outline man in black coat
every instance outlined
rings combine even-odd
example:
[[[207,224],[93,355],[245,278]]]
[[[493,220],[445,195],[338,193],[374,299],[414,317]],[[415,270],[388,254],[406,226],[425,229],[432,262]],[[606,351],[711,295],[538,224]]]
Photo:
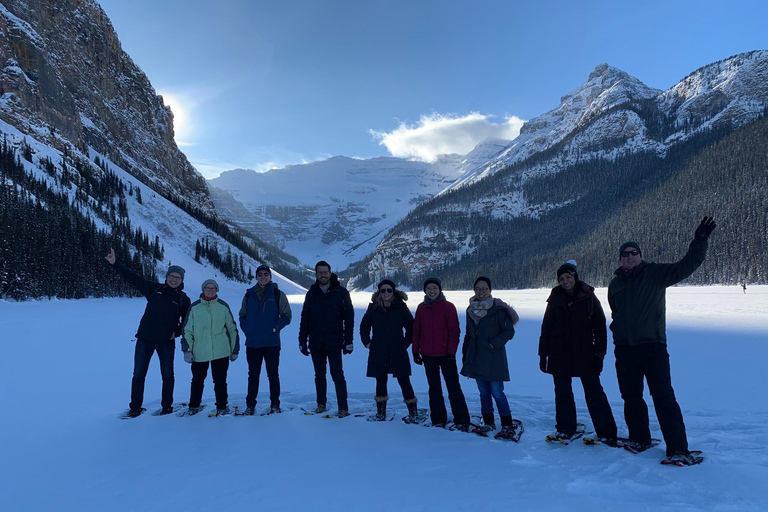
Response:
[[[145,279],[116,261],[114,249],[110,248],[110,252],[105,258],[116,272],[143,295],[148,301],[136,334],[136,343],[134,359],[134,367],[131,390],[131,400],[126,417],[135,417],[141,414],[146,376],[152,355],[156,351],[159,359],[162,379],[161,414],[167,414],[172,412],[174,386],[175,382],[173,365],[175,349],[175,338],[181,335],[181,325],[190,306],[190,299],[183,291],[184,268],[176,265],[169,266],[164,284]]]
[[[317,397],[317,408],[315,412],[321,413],[327,411],[327,394],[326,363],[330,366],[330,373],[335,385],[340,418],[348,415],[347,387],[342,366],[342,353],[346,355],[352,353],[354,347],[353,342],[354,311],[348,291],[340,285],[337,275],[332,273],[330,265],[323,260],[315,265],[316,281],[307,292],[302,310],[299,333],[299,345],[301,353],[307,356],[311,355],[315,373],[315,381]]]
[[[683,416],[672,387],[668,352],[666,346],[665,289],[689,277],[704,261],[710,234],[716,226],[711,217],[705,217],[700,224],[686,254],[678,263],[660,264],[643,261],[639,243],[628,241],[619,248],[620,265],[609,285],[608,298],[612,313],[611,329],[614,339],[618,384],[625,403],[625,418],[629,431],[629,439],[641,450],[651,446],[651,438],[647,405],[643,398],[643,378],[647,381],[666,446],[667,456],[679,459],[683,464],[696,463],[689,452]]]

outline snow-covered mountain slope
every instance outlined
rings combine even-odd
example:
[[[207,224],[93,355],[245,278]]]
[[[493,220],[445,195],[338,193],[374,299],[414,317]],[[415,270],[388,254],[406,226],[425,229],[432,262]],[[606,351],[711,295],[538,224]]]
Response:
[[[498,142],[490,141],[486,154],[478,150],[478,157],[443,156],[433,164],[386,157],[362,160],[338,156],[326,160],[259,173],[241,169],[226,172],[209,182],[216,207],[223,216],[266,240],[272,240],[310,266],[320,259],[328,260],[335,269],[343,269],[372,251],[386,232],[416,206],[454,182],[465,169],[498,150]],[[228,192],[234,200],[228,198],[214,189]]]
[[[243,258],[246,269],[255,270],[261,262],[233,246],[211,229],[207,228],[198,220],[159,194],[150,189],[129,173],[93,150],[87,155],[72,147],[67,147],[67,160],[60,151],[36,140],[0,120],[0,134],[10,147],[29,146],[32,161],[20,160],[35,178],[46,183],[52,190],[63,187],[55,176],[62,174],[62,163],[75,157],[87,162],[98,159],[126,185],[132,189],[134,193],[125,196],[126,216],[134,230],[138,228],[152,240],[158,237],[164,248],[164,259],[156,264],[156,274],[162,279],[169,264],[180,265],[186,270],[185,283],[188,294],[194,298],[200,291],[199,287],[205,279],[213,278],[223,284],[227,281],[221,272],[204,260],[200,264],[194,260],[196,240],[206,239],[213,245],[217,245],[223,253],[230,249],[234,258]],[[287,293],[300,293],[306,289],[284,277],[277,271],[273,269],[273,279]],[[80,212],[95,220],[98,229],[109,229],[109,225],[101,221],[93,206],[85,206]],[[62,189],[74,200],[84,192],[74,183]],[[46,161],[51,161],[56,171],[52,175],[43,171]],[[93,165],[93,173],[98,174],[101,170]],[[90,205],[95,203],[85,202]]]
[[[636,79],[609,66],[598,66],[584,85],[565,97],[557,108],[526,123],[517,138],[487,162],[467,172],[437,197],[421,206],[384,236],[375,253],[357,267],[351,281],[365,286],[386,275],[419,276],[474,254],[479,261],[495,241],[512,244],[513,235],[495,221],[522,219],[540,220],[580,201],[586,186],[585,182],[557,181],[560,171],[578,164],[599,167],[623,157],[642,154],[651,155],[652,165],[657,165],[673,149],[693,139],[715,131],[725,134],[763,116],[768,106],[768,51],[754,51],[729,58],[701,68],[665,92],[645,87]],[[642,182],[644,172],[638,170],[633,181]],[[605,189],[610,191],[612,201],[617,193],[607,183]],[[594,212],[602,201],[593,196]],[[648,176],[659,169],[647,169]],[[583,179],[591,180],[587,172]]]

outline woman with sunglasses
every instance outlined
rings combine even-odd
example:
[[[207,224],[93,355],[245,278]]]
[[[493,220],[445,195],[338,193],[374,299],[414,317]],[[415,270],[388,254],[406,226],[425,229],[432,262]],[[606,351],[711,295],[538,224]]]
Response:
[[[484,426],[473,431],[482,435],[495,428],[493,400],[495,400],[500,417],[501,429],[495,438],[518,439],[521,432],[515,432],[519,426],[513,421],[509,404],[504,391],[504,381],[509,381],[510,377],[506,352],[506,344],[515,334],[514,326],[520,318],[513,308],[500,299],[493,298],[491,294],[492,289],[490,278],[479,276],[472,287],[476,295],[470,298],[466,314],[466,325],[464,341],[462,349],[462,375],[475,379],[480,394],[481,410]]]
[[[539,351],[541,371],[552,375],[554,382],[557,432],[553,438],[567,444],[576,434],[583,435],[583,425],[579,428],[572,385],[572,377],[580,378],[584,391],[587,407],[598,437],[610,444],[617,437],[617,427],[607,398],[600,381],[607,344],[606,320],[600,302],[594,294],[594,288],[579,279],[576,262],[571,259],[557,269],[558,286],[552,289],[542,323]]]
[[[387,383],[389,373],[398,380],[409,413],[406,422],[417,422],[417,400],[410,380],[411,370],[407,349],[411,344],[414,319],[406,304],[407,298],[406,293],[396,289],[395,283],[387,278],[378,284],[377,291],[373,293],[371,302],[360,324],[360,336],[363,344],[369,351],[366,376],[376,378],[376,389],[375,400],[377,408],[375,421],[384,421],[386,417],[386,405],[388,400]]]

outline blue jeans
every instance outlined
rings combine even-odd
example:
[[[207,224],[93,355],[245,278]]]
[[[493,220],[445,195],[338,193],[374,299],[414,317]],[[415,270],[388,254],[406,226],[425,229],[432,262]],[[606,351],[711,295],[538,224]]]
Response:
[[[507,416],[511,415],[511,410],[506,396],[504,392],[504,385],[503,381],[489,381],[479,378],[475,378],[480,393],[481,411],[484,414],[492,414],[494,410],[492,398],[495,399],[498,410],[499,416]]]
[[[159,358],[162,380],[161,406],[166,407],[171,407],[173,403],[174,377],[174,365],[175,341],[171,340],[158,344],[148,343],[137,338],[135,347],[134,368],[131,389],[131,401],[129,407],[134,410],[142,407],[146,376],[152,355],[156,350]]]

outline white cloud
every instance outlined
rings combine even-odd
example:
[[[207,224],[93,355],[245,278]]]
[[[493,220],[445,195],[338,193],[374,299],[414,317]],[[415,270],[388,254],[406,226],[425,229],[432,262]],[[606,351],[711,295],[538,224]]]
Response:
[[[394,156],[405,158],[414,158],[433,163],[440,154],[454,153],[463,155],[469,152],[479,143],[489,138],[512,140],[518,136],[524,121],[515,116],[509,116],[501,123],[493,123],[488,116],[475,112],[462,117],[435,113],[422,116],[416,125],[401,124],[392,132],[370,131],[374,138]]]

